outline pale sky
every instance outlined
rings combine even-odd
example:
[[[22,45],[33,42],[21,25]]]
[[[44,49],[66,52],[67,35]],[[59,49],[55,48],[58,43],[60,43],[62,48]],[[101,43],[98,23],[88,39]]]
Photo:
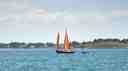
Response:
[[[56,32],[60,32],[62,37],[61,41],[63,41],[63,37],[65,28],[67,26],[70,39],[71,40],[81,41],[86,40],[84,41],[92,40],[96,38],[128,38],[127,28],[128,24],[128,1],[126,0],[0,0],[0,42],[9,42],[13,41],[26,42],[55,42],[56,40]]]

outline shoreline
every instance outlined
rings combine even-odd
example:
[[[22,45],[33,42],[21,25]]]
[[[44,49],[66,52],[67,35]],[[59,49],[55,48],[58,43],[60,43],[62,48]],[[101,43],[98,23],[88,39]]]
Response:
[[[117,39],[113,39],[107,38],[109,39],[95,39],[92,41],[85,41],[81,42],[75,41],[70,42],[72,47],[77,48],[128,48],[128,39],[121,39],[123,40]],[[48,48],[55,47],[56,49],[56,44],[51,42],[45,42],[47,43],[40,42],[34,43],[30,42],[32,43],[18,42],[11,42],[9,43],[0,43],[0,48]],[[63,47],[63,43],[62,43],[58,45],[61,47]]]

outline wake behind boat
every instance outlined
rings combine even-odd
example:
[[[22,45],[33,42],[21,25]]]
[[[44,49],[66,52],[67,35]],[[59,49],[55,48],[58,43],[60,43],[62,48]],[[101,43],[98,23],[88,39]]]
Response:
[[[69,41],[68,37],[67,30],[65,31],[64,44],[63,48],[62,49],[59,45],[59,40],[60,36],[58,31],[57,38],[57,47],[56,52],[59,53],[74,53],[74,51],[71,47],[71,43]]]

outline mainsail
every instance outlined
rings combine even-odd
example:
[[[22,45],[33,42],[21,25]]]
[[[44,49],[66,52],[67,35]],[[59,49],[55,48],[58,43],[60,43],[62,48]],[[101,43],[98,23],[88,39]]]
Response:
[[[64,45],[64,49],[70,49],[70,43],[68,38],[67,29],[65,32]]]
[[[58,31],[57,36],[57,38],[56,45],[58,49],[59,45],[60,35]]]

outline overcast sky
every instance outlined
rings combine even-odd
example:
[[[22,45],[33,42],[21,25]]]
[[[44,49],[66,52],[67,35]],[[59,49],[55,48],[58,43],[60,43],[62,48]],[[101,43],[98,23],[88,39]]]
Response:
[[[86,40],[84,41],[92,40],[95,38],[127,38],[128,34],[127,32],[128,20],[128,1],[126,0],[0,0],[0,42],[9,42],[13,41],[28,42],[55,42],[56,40],[56,33],[59,32],[63,35],[61,35],[63,38],[65,27],[69,28],[68,29],[68,32],[71,40],[81,41]],[[60,39],[63,40],[63,39],[64,38]]]

